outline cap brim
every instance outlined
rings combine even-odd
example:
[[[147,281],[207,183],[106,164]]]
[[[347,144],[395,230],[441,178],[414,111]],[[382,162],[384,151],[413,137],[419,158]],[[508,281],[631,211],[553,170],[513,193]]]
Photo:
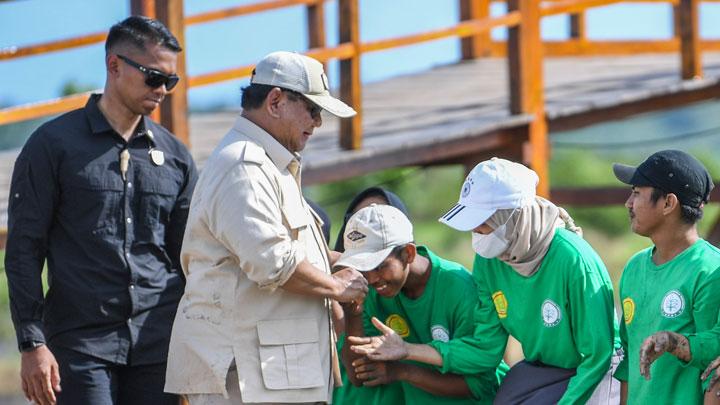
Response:
[[[340,257],[333,267],[349,267],[362,272],[367,271],[371,271],[378,267],[388,256],[396,246],[390,246],[390,247],[374,252],[366,252],[347,250]]]
[[[343,118],[351,117],[357,114],[355,110],[343,102],[335,98],[328,94],[327,95],[321,94],[302,94],[307,98],[330,113],[338,117]]]
[[[460,231],[469,231],[484,223],[489,218],[493,215],[496,210],[492,209],[475,208],[461,204],[457,204],[445,214],[437,220],[438,221]]]
[[[636,167],[617,163],[613,163],[613,171],[616,178],[620,181],[624,183],[629,185],[633,185],[631,181],[637,169]]]

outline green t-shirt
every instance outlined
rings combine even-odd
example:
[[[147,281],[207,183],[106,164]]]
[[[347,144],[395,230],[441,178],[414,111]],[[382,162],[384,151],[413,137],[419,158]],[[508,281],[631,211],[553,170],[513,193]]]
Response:
[[[364,328],[367,336],[374,336],[380,334],[370,321],[373,315],[392,328],[409,343],[428,343],[434,340],[445,341],[457,337],[472,334],[474,327],[473,313],[477,303],[474,283],[469,272],[459,264],[442,259],[423,246],[418,246],[418,254],[427,257],[431,262],[431,273],[423,294],[417,299],[409,299],[402,292],[390,298],[380,296],[371,288],[364,304]],[[404,403],[411,404],[491,404],[499,383],[507,368],[503,363],[499,368],[476,373],[457,373],[463,375],[474,398],[455,398],[435,396],[408,383],[400,382],[381,387],[395,394],[392,386],[401,386],[403,394],[403,401],[391,402],[386,395],[376,395],[377,388],[355,387],[350,384],[341,387],[343,399],[353,398],[353,403],[372,404]],[[435,368],[424,364],[412,362],[422,367]],[[473,353],[461,354],[467,356]]]
[[[571,380],[560,404],[573,404],[586,402],[602,378],[610,369],[610,362],[615,347],[619,346],[611,283],[603,262],[588,243],[570,231],[558,229],[538,271],[529,277],[524,277],[499,259],[486,259],[476,255],[473,272],[480,302],[475,315],[476,327],[473,335],[442,344],[436,342],[432,344],[443,356],[443,370],[459,373],[476,372],[496,365],[502,357],[508,334],[520,340],[526,360],[564,368],[576,368],[577,372]],[[455,354],[473,352],[473,357]]]
[[[679,403],[690,404],[703,402],[703,390],[700,378],[701,368],[689,366],[671,355],[663,355],[651,365],[651,380],[647,381],[639,374],[639,350],[643,341],[655,332],[665,330],[689,334],[710,330],[716,323],[720,306],[720,295],[717,290],[720,280],[720,250],[701,239],[668,262],[658,266],[652,262],[653,247],[640,251],[631,258],[624,269],[620,284],[620,297],[622,302],[624,319],[620,332],[623,347],[626,355],[615,373],[616,378],[628,382],[628,404],[662,403],[673,404]]]

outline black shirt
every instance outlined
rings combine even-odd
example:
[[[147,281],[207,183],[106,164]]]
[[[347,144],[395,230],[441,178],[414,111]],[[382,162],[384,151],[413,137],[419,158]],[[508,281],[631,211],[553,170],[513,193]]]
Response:
[[[70,112],[44,124],[30,137],[16,161],[10,189],[8,231],[5,263],[9,286],[11,313],[19,342],[38,341],[74,350],[119,364],[152,364],[166,361],[171,327],[184,284],[179,261],[179,254],[192,192],[197,176],[195,165],[185,146],[166,130],[144,116],[128,143],[112,128],[97,106],[101,95],[93,95],[84,108]],[[120,171],[120,152],[127,147],[130,157],[125,181]],[[47,259],[49,287],[47,295],[43,297],[41,278],[43,263]],[[165,162],[158,166],[150,158],[149,149],[163,152]]]

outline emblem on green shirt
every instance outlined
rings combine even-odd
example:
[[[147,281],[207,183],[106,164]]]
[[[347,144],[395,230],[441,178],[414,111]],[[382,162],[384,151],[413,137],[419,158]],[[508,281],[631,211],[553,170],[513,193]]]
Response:
[[[449,341],[449,335],[448,331],[444,326],[440,325],[433,325],[431,328],[431,335],[433,339],[438,341],[447,342]]]
[[[541,313],[545,327],[553,327],[559,324],[562,318],[560,307],[556,303],[549,299],[546,299],[543,303],[541,309]]]
[[[670,290],[664,297],[662,301],[661,307],[662,315],[668,318],[673,318],[678,316],[683,313],[685,304],[683,295],[677,290]]]
[[[495,306],[496,311],[498,315],[498,318],[506,318],[507,316],[508,303],[506,297],[502,291],[496,291],[492,296],[493,302]]]
[[[385,324],[396,332],[400,336],[404,338],[409,336],[409,328],[406,320],[399,315],[393,314],[386,319]]]
[[[628,297],[623,300],[623,310],[624,320],[627,326],[628,325],[629,325],[632,321],[634,317],[635,305],[634,301],[630,298]]]

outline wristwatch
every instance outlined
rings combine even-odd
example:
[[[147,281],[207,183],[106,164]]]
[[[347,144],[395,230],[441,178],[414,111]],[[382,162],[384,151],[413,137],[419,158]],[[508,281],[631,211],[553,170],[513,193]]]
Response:
[[[30,340],[32,341],[26,341],[21,343],[19,346],[21,352],[28,352],[33,350],[45,344],[44,342]]]

